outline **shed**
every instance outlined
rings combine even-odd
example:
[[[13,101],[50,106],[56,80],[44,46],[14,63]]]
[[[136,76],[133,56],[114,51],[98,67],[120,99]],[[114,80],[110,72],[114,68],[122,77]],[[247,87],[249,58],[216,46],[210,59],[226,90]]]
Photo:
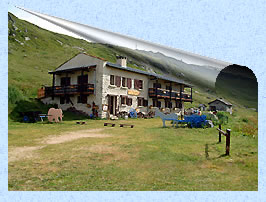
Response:
[[[206,111],[206,107],[208,107],[204,104],[199,104],[199,109],[202,111]]]
[[[219,111],[223,111],[230,112],[231,115],[232,113],[232,104],[222,99],[217,99],[213,101],[208,103],[209,105],[209,109],[210,111],[214,111],[218,110]]]

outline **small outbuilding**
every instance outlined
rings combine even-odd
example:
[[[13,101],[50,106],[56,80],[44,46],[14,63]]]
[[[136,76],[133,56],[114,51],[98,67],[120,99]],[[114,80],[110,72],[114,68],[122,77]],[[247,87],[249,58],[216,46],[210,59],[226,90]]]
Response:
[[[207,106],[204,104],[199,104],[199,107],[200,111],[206,111]]]
[[[232,104],[223,100],[224,99],[217,99],[213,101],[208,103],[209,105],[209,109],[210,111],[214,111],[218,110],[219,111],[223,111],[230,112],[231,115],[232,113]]]

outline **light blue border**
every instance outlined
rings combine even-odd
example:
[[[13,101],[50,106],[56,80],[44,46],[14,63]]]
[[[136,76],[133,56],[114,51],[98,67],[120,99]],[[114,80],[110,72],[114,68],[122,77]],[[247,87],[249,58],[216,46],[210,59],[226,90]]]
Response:
[[[12,0],[8,1],[0,1],[0,38],[1,42],[0,57],[0,94],[1,98],[0,111],[0,126],[1,130],[0,149],[0,201],[79,201],[83,200],[90,201],[123,201],[182,201],[191,200],[196,201],[200,200],[205,201],[263,201],[266,189],[265,182],[265,137],[265,129],[266,117],[265,102],[266,78],[265,74],[266,42],[266,28],[265,24],[266,14],[266,1],[244,1],[238,0],[232,1],[226,0],[220,1],[194,0],[186,2],[180,1],[157,1],[153,0],[147,1],[136,0],[132,1],[119,0],[94,0],[89,1],[79,0],[75,1],[59,0],[52,1],[24,0]],[[8,61],[7,54],[7,14],[8,4],[20,6],[36,11],[112,31],[117,32],[191,52],[225,61],[247,66],[253,70],[257,77],[259,84],[259,192],[254,192],[7,192],[8,179],[7,172],[7,128],[7,78]]]

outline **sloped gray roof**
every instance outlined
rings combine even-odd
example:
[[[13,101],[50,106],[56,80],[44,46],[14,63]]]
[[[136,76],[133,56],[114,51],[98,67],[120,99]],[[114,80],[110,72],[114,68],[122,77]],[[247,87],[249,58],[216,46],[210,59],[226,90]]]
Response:
[[[225,105],[232,106],[232,104],[222,99],[217,99],[208,103],[209,105],[214,102],[217,101],[224,103]]]
[[[90,65],[78,67],[70,67],[62,69],[57,69],[54,71],[49,72],[49,74],[58,73],[67,72],[74,71],[83,70],[87,70],[91,67],[96,67],[96,64],[92,64],[94,65]]]
[[[192,87],[192,85],[185,82],[183,80],[174,78],[161,75],[153,73],[148,72],[133,68],[129,67],[123,67],[117,64],[112,64],[114,63],[107,62],[107,64],[106,65],[111,67],[127,71],[131,71],[132,72],[146,75],[155,77],[156,78],[169,81],[176,83],[179,83],[184,84],[189,87]]]
[[[77,54],[59,66],[55,71],[49,72],[50,74],[55,73],[59,73],[63,72],[74,71],[84,69],[88,69],[89,67],[93,67],[97,65],[95,64],[88,64],[87,56],[93,57],[100,60],[106,61],[105,59],[93,56],[86,53],[79,53]],[[179,83],[183,84],[188,87],[192,87],[192,85],[187,83],[184,81],[183,80],[171,77],[148,72],[133,68],[129,67],[123,67],[120,65],[108,62],[107,61],[107,66],[123,70],[133,72],[150,76],[160,79],[173,82],[175,83]]]

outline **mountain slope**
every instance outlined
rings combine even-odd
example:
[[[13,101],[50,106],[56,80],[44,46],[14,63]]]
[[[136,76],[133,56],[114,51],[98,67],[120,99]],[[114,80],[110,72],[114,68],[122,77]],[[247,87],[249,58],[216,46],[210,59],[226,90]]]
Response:
[[[98,43],[90,43],[84,40],[78,39],[68,36],[51,32],[43,29],[37,26],[17,18],[13,14],[9,13],[8,30],[9,28],[8,39],[9,45],[8,49],[9,75],[9,87],[17,88],[19,90],[27,97],[35,97],[37,88],[41,87],[43,85],[51,85],[51,76],[47,74],[49,70],[53,70],[61,64],[79,52],[86,52],[92,55],[104,58],[111,62],[116,62],[116,55],[124,55],[125,53],[121,50]],[[145,61],[142,61],[140,57],[135,58],[133,57],[128,57],[128,66],[144,70],[153,71],[148,65],[144,68]]]

